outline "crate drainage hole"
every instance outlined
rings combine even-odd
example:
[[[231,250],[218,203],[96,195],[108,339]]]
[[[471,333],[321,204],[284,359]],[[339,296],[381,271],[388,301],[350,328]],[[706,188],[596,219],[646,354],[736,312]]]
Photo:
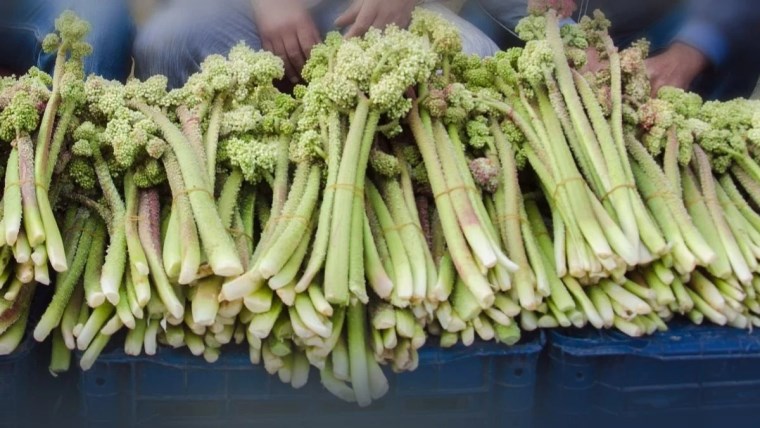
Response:
[[[521,377],[524,373],[524,372],[523,368],[518,368],[514,370],[514,375],[518,377]]]
[[[584,378],[584,373],[582,372],[576,372],[576,379],[581,380]]]
[[[103,386],[106,382],[104,378],[99,377],[97,378],[96,378],[95,382],[97,386]]]

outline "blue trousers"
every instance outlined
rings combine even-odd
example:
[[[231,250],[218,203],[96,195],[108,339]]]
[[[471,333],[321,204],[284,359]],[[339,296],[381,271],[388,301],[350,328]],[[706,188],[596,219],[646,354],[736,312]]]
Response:
[[[70,9],[91,24],[92,29],[87,41],[93,46],[94,52],[85,62],[86,72],[99,74],[109,79],[125,80],[130,74],[132,65],[131,48],[134,36],[134,28],[127,0],[0,0],[0,67],[5,68],[17,73],[23,73],[33,65],[51,73],[54,65],[54,55],[46,54],[42,51],[41,43],[45,36],[54,31],[54,20],[65,10]]]
[[[135,75],[142,79],[158,74],[167,75],[170,87],[180,87],[191,74],[198,70],[200,64],[209,54],[225,54],[236,44],[243,40],[250,48],[261,49],[261,42],[256,27],[250,0],[168,0],[139,32],[134,47]],[[483,56],[492,55],[497,49],[496,45],[478,29],[438,3],[428,2],[423,6],[441,14],[459,28],[465,50]],[[319,31],[323,36],[334,29],[333,22],[348,6],[351,0],[323,0],[311,9],[311,14]]]
[[[749,97],[755,88],[760,72],[760,59],[754,53],[738,54],[731,56],[721,67],[713,67],[698,76],[690,89],[700,94],[706,99],[725,100],[740,97]],[[460,15],[483,31],[503,49],[518,46],[523,44],[509,26],[517,20],[516,16],[522,11],[509,4],[509,0],[485,0],[488,10],[482,6],[478,0],[469,0],[462,9]],[[616,44],[623,48],[641,38],[647,38],[652,44],[652,53],[655,54],[669,45],[687,18],[685,8],[679,7],[661,17],[639,31],[630,34],[618,35],[612,34]]]

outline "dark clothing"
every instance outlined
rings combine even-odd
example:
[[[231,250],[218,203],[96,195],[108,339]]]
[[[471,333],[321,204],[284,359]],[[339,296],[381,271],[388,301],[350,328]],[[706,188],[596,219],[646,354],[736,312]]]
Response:
[[[93,54],[85,60],[85,72],[98,74],[110,79],[126,80],[131,71],[131,46],[134,36],[134,27],[128,6],[127,0],[0,0],[0,67],[6,68],[16,73],[23,73],[31,67],[36,66],[49,73],[53,71],[55,56],[42,52],[41,43],[45,36],[54,31],[54,20],[64,11],[68,9],[72,10],[91,24],[92,28],[87,40],[93,47]]]
[[[709,99],[727,99],[739,96],[750,96],[760,75],[760,46],[757,42],[760,37],[760,5],[754,0],[640,0],[632,1],[610,0],[579,0],[577,10],[572,18],[576,21],[598,9],[602,10],[612,23],[611,34],[619,46],[624,47],[639,38],[646,37],[652,42],[653,53],[661,50],[677,40],[700,50],[711,61],[711,68],[698,78],[693,88]],[[463,9],[462,16],[479,26],[502,47],[515,46],[520,43],[513,31],[518,21],[526,14],[528,0],[470,0]]]

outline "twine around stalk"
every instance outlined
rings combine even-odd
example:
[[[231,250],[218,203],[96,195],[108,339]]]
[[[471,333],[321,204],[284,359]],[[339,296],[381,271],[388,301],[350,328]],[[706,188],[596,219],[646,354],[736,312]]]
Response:
[[[440,197],[451,194],[452,192],[460,190],[470,191],[477,192],[477,189],[472,186],[469,186],[465,184],[465,185],[456,186],[454,187],[448,188],[445,190],[436,194],[434,194],[434,199],[437,199],[436,200]]]
[[[613,193],[618,190],[626,188],[634,190],[636,189],[636,186],[632,183],[624,183],[613,187],[608,191],[600,198],[600,202],[602,202],[606,199]]]
[[[579,176],[575,176],[577,177],[571,177],[556,183],[555,187],[552,193],[552,200],[557,200],[557,194],[561,188],[573,182],[579,181],[584,182],[583,178]]]

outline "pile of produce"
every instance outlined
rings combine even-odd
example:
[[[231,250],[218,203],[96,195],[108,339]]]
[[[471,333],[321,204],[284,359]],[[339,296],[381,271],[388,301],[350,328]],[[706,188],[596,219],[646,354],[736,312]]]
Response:
[[[251,361],[298,389],[315,373],[329,392],[364,407],[389,389],[382,365],[397,371],[414,370],[422,345],[447,347],[481,340],[515,344],[524,331],[557,327],[615,328],[633,337],[652,333],[677,316],[741,328],[760,324],[760,104],[752,101],[704,102],[697,95],[666,87],[653,99],[644,64],[649,48],[643,40],[622,51],[615,47],[602,14],[560,28],[559,21],[566,12],[535,3],[517,30],[527,44],[484,59],[463,55],[457,30],[433,12],[416,10],[410,29],[371,30],[361,38],[343,39],[337,32],[315,47],[303,71],[304,84],[285,94],[274,85],[284,74],[279,58],[238,45],[227,54],[208,57],[184,87],[167,92],[164,76],[122,84],[83,74],[88,25],[69,12],[60,17],[43,48],[58,55],[52,77],[38,70],[0,81],[0,136],[5,178],[0,229],[0,352],[11,352],[23,337],[36,284],[56,289],[32,334],[37,341],[53,340],[51,372],[68,370],[73,349],[81,352],[80,366],[87,370],[111,342],[131,355],[156,353],[158,347],[183,347],[213,363],[229,344],[248,347]],[[605,65],[592,73],[584,69],[587,49],[594,48]]]

